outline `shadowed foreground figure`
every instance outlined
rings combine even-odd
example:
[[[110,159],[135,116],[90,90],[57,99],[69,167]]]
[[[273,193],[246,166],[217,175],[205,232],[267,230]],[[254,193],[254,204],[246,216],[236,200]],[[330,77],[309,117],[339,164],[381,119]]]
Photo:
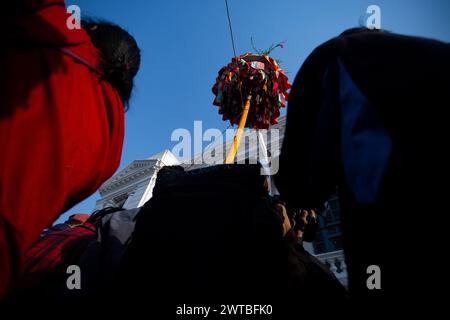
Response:
[[[335,287],[314,277],[317,273],[310,273],[309,262],[296,252],[295,246],[297,242],[285,211],[280,210],[280,205],[269,198],[265,184],[265,177],[260,175],[260,167],[256,165],[221,165],[187,172],[159,172],[152,199],[142,207],[138,216],[134,233],[125,257],[121,276],[122,286],[119,292],[127,292],[127,298],[140,308],[150,307],[164,314],[183,304],[216,304],[217,308],[222,304],[270,304],[274,306],[274,314],[299,314],[303,311],[297,306],[342,303],[345,298],[345,289]],[[323,296],[313,294],[323,289]],[[322,285],[316,290],[312,291],[313,285]],[[157,295],[157,301],[149,298]]]
[[[444,224],[440,223],[446,198],[443,186],[447,184],[448,164],[444,159],[449,136],[446,111],[450,105],[450,45],[439,41],[384,32],[370,32],[356,28],[317,47],[303,64],[294,82],[289,99],[286,131],[280,159],[280,169],[276,182],[281,194],[290,206],[302,208],[314,208],[323,204],[333,193],[337,185],[341,205],[344,247],[349,276],[350,293],[355,302],[363,302],[376,306],[378,302],[399,303],[398,298],[410,305],[411,301],[436,292],[435,288],[441,286],[448,289],[448,273],[439,257],[447,251]],[[381,269],[381,283],[374,278],[367,283],[369,276],[367,269],[374,264]],[[368,289],[379,283],[382,289]]]

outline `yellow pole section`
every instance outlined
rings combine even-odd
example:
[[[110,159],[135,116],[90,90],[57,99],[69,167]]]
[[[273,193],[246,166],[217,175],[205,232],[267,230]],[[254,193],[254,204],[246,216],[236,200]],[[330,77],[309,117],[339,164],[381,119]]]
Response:
[[[237,153],[240,141],[240,140],[242,136],[247,119],[250,106],[251,97],[253,96],[249,95],[246,102],[238,127],[237,131],[233,139],[233,143],[231,149],[230,149],[224,162],[224,164],[232,164]]]

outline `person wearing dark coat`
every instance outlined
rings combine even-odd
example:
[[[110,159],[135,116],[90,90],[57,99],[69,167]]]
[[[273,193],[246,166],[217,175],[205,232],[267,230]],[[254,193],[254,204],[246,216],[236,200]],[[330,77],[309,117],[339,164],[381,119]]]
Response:
[[[343,226],[343,242],[348,270],[350,295],[356,304],[399,303],[398,296],[409,304],[449,282],[443,264],[437,262],[445,247],[445,225],[439,223],[445,203],[445,189],[448,166],[445,161],[448,128],[445,110],[450,104],[450,44],[435,40],[364,29],[351,29],[315,48],[303,64],[295,79],[289,98],[285,136],[280,157],[280,168],[275,180],[282,197],[290,206],[300,208],[314,208],[322,205],[338,188]]]

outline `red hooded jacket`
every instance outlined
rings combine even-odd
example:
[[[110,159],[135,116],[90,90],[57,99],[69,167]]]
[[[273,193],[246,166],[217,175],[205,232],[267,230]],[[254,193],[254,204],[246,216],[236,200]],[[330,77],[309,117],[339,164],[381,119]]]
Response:
[[[101,75],[95,70],[99,64],[99,52],[93,45],[84,29],[69,29],[66,24],[69,15],[62,0],[15,1],[11,9],[3,10],[0,22],[0,31],[6,44],[0,51],[0,278],[0,299],[5,296],[22,268],[25,251],[38,239],[42,230],[49,225],[63,212],[92,194],[118,167],[122,149],[124,130],[124,114],[123,105],[118,94],[108,82],[101,79]]]

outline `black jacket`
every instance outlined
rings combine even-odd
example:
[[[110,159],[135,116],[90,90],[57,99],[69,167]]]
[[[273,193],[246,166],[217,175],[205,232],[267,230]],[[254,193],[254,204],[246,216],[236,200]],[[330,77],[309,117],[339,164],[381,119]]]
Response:
[[[421,264],[417,257],[425,256],[438,257],[445,249],[445,229],[440,222],[445,205],[448,164],[445,160],[448,141],[447,109],[450,105],[450,45],[437,41],[382,32],[352,34],[332,39],[315,49],[302,66],[293,84],[288,105],[287,124],[280,160],[280,169],[275,181],[283,197],[294,207],[313,208],[321,205],[338,189],[341,205],[344,241],[351,293],[357,301],[393,301],[400,295],[417,299],[447,281],[445,271],[440,265],[429,260]],[[369,290],[366,283],[368,276],[367,269],[371,264],[381,267],[381,290]]]

